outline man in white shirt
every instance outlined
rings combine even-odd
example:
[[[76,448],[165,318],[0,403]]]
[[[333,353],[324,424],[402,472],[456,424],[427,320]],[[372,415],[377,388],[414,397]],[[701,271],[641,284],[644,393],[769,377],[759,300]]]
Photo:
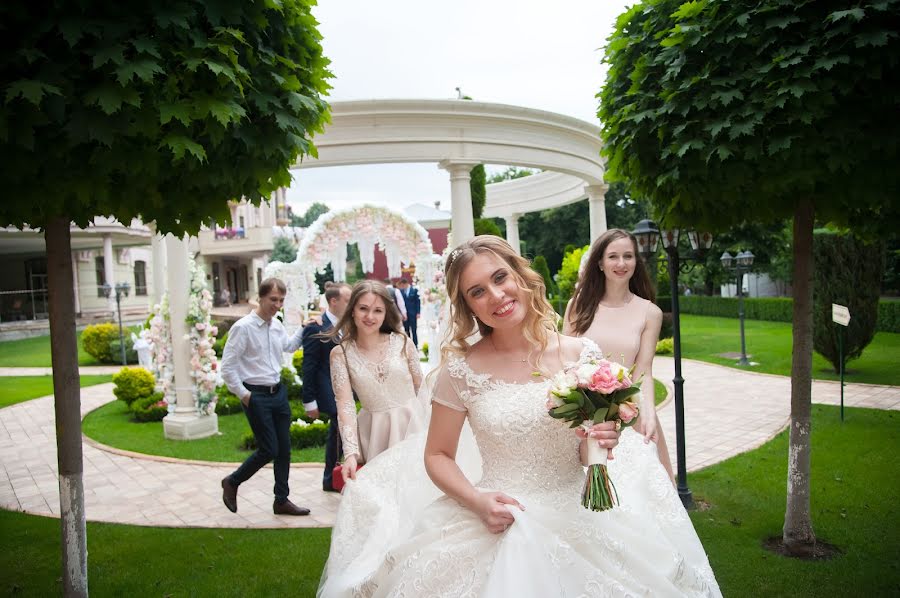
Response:
[[[301,344],[302,327],[290,338],[283,325],[275,316],[282,309],[286,292],[285,284],[277,278],[268,278],[259,285],[259,307],[235,323],[230,330],[223,354],[221,370],[223,378],[230,391],[240,398],[244,411],[256,439],[257,449],[236,471],[222,480],[223,502],[230,511],[237,512],[237,492],[239,485],[250,478],[267,463],[274,461],[274,494],[273,513],[287,515],[309,515],[309,509],[297,506],[288,500],[289,489],[288,482],[290,464],[291,442],[290,438],[291,412],[287,397],[287,390],[279,379],[284,352],[294,352]]]

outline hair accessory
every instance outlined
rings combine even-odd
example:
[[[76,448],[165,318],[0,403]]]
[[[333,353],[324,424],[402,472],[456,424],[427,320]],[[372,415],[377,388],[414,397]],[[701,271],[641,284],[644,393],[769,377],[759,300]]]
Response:
[[[455,249],[450,253],[447,265],[448,268],[457,257],[462,253],[462,249],[456,248],[458,249]]]

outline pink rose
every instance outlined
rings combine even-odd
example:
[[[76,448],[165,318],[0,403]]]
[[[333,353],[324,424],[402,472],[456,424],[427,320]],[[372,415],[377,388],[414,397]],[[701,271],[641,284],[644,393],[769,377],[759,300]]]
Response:
[[[624,424],[630,423],[638,414],[638,410],[631,402],[626,402],[619,405],[618,415]]]
[[[602,363],[595,371],[592,375],[588,384],[588,388],[593,391],[599,392],[602,394],[609,394],[620,388],[619,382],[617,378],[612,372],[608,363]]]

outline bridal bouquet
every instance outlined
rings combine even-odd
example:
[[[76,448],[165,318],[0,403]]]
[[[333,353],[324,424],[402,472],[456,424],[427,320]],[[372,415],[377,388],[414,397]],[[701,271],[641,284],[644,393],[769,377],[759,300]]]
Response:
[[[640,382],[632,382],[633,367],[629,370],[619,364],[601,359],[564,370],[554,377],[548,395],[547,408],[551,417],[571,423],[572,428],[580,427],[588,433],[593,424],[608,421],[617,421],[617,429],[635,424],[640,408],[631,400],[640,390]],[[601,511],[609,509],[616,505],[618,498],[607,470],[607,449],[602,449],[597,442],[587,441],[588,471],[582,495],[582,506],[593,511]]]

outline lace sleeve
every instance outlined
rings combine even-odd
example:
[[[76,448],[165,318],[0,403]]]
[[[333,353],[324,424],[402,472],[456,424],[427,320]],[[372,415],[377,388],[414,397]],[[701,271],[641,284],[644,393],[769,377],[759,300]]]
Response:
[[[434,390],[432,396],[432,402],[437,403],[460,412],[466,412],[468,411],[457,385],[452,376],[449,367],[445,365],[438,373],[437,380],[435,381]]]
[[[332,350],[330,356],[332,385],[334,389],[338,420],[339,431],[343,447],[344,457],[355,455],[358,460],[362,459],[359,447],[357,421],[357,414],[348,371],[342,347],[338,346]]]
[[[409,338],[405,339],[406,354],[406,358],[410,374],[412,378],[415,394],[418,395],[422,384],[423,375],[419,359],[418,350]]]
[[[581,337],[583,347],[579,358],[579,362],[584,363],[593,360],[598,360],[604,358],[602,351],[594,341],[586,337]]]

